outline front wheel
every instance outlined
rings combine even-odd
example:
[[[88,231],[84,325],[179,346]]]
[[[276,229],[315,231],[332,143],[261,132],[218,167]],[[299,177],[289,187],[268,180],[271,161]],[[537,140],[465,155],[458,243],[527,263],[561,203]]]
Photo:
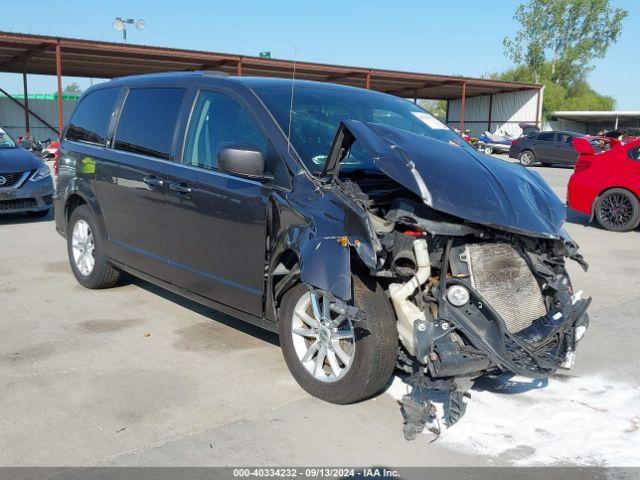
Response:
[[[595,208],[595,216],[599,224],[607,230],[622,232],[634,230],[640,223],[640,202],[636,196],[630,191],[620,188],[614,188],[607,191],[598,198]]]
[[[80,205],[71,214],[67,228],[67,237],[68,255],[71,268],[76,279],[82,286],[92,289],[108,288],[112,286],[118,281],[120,274],[109,262],[104,252],[104,243],[96,222],[90,209],[85,205]]]
[[[488,155],[494,154],[493,153],[493,149],[491,147],[487,146],[485,146],[484,149],[484,153]]]
[[[366,313],[366,319],[353,321],[330,309],[330,297],[319,290],[310,290],[305,284],[298,284],[284,295],[279,312],[279,328],[280,342],[285,361],[291,373],[301,387],[313,396],[332,403],[347,404],[366,399],[378,393],[388,382],[394,372],[398,343],[398,334],[393,310],[381,287],[376,282],[363,280],[353,276],[353,297],[355,305]]]
[[[521,165],[525,167],[529,167],[533,165],[536,162],[535,155],[533,152],[529,150],[524,150],[526,151],[521,152],[519,156],[519,161]]]

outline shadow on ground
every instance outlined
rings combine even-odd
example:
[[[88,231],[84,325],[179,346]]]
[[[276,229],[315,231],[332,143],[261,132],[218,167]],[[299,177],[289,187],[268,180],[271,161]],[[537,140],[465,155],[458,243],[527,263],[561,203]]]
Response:
[[[27,213],[4,214],[0,215],[0,226],[5,225],[23,224],[30,223],[35,223],[50,222],[54,219],[53,207],[46,216],[32,216]]]
[[[246,334],[275,346],[279,346],[279,342],[278,335],[216,310],[193,301],[145,281],[129,275],[125,275],[121,284],[132,284],[195,313],[206,317],[211,320],[225,325]]]

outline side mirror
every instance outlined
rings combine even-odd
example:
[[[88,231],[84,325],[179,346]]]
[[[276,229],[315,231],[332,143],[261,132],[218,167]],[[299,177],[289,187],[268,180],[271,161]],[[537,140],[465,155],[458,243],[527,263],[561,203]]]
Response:
[[[238,144],[236,145],[230,145],[220,150],[218,154],[218,170],[225,172],[250,177],[265,177],[265,163],[264,158],[261,152],[255,145],[245,144]]]

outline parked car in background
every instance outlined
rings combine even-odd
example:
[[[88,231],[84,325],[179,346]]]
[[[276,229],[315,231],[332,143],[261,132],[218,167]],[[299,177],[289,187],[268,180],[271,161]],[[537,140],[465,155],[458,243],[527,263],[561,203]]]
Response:
[[[573,145],[573,139],[586,136],[583,134],[574,132],[558,131],[546,131],[544,132],[532,132],[513,140],[509,153],[510,158],[518,159],[521,165],[528,167],[538,163],[543,165],[556,164],[563,164],[574,165],[577,159],[578,155]]]
[[[494,134],[486,130],[478,139],[478,150],[482,151],[487,154],[500,153],[507,153],[510,149],[513,142],[513,137],[505,133],[497,132]]]
[[[68,124],[61,144],[56,203],[56,228],[66,237],[70,266],[78,282],[89,289],[113,286],[124,270],[192,299],[278,333],[284,358],[296,381],[311,394],[333,403],[350,403],[370,397],[384,388],[397,365],[423,383],[450,393],[449,420],[454,422],[464,412],[464,382],[486,372],[506,370],[535,378],[546,378],[559,368],[571,368],[575,346],[587,329],[589,300],[575,297],[564,265],[570,258],[585,266],[575,244],[563,231],[566,207],[541,178],[517,166],[479,153],[433,116],[407,100],[373,91],[326,83],[297,81],[292,112],[290,79],[224,77],[194,72],[127,77],[96,85],[85,92]]]
[[[579,154],[574,173],[570,179],[568,187],[568,206],[572,209],[591,216],[591,220],[595,219],[605,229],[615,231],[630,231],[640,226],[640,140],[622,143],[614,138],[607,139],[610,148],[601,150],[594,147],[593,143],[584,138],[576,138],[574,142]]]
[[[53,183],[49,168],[31,152],[19,146],[4,130],[0,128],[0,214],[25,212],[34,216],[46,216],[52,207]]]

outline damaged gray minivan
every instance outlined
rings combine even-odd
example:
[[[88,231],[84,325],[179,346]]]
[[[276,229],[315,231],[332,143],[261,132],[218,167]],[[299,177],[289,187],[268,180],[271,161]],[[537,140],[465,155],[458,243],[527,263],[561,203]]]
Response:
[[[284,358],[294,378],[311,394],[336,404],[359,401],[382,391],[397,368],[417,387],[449,392],[451,423],[464,412],[464,395],[474,377],[504,370],[540,379],[572,366],[576,345],[588,327],[588,300],[575,293],[564,264],[571,259],[586,267],[576,245],[562,228],[566,208],[536,172],[479,153],[429,113],[406,100],[376,92],[326,83],[245,77],[237,78],[194,72],[127,77],[96,85],[85,93],[67,127],[62,141],[56,204],[56,229],[67,237],[70,266],[79,282],[90,289],[113,286],[123,270],[241,319],[279,333]],[[426,403],[406,397],[406,416],[424,416]]]

